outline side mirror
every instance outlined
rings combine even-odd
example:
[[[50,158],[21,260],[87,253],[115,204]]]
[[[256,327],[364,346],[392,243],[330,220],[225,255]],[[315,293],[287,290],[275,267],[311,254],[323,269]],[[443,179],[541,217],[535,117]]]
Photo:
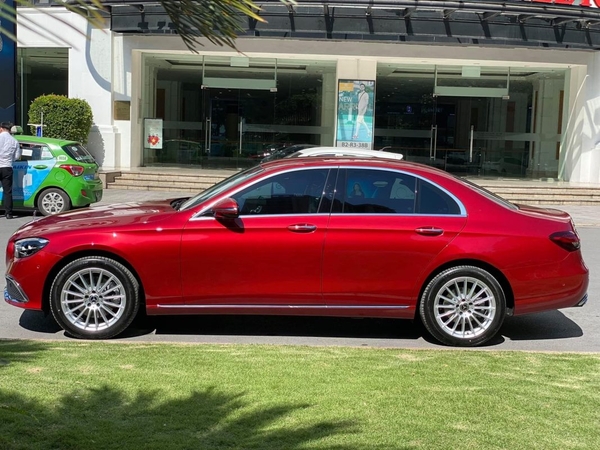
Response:
[[[226,198],[219,201],[213,206],[211,210],[213,215],[217,219],[236,219],[239,215],[239,207],[236,201],[232,198]]]

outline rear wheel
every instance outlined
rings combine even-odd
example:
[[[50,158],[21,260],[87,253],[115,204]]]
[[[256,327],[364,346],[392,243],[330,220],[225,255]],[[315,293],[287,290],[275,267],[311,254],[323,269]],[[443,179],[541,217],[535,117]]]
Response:
[[[67,211],[71,208],[71,204],[70,199],[64,191],[56,188],[50,188],[43,191],[39,196],[37,200],[37,208],[42,215],[46,216],[56,214]]]
[[[433,278],[427,286],[421,299],[419,310],[421,318],[426,328],[432,336],[442,343],[457,346],[474,346],[482,344],[492,338],[498,331],[503,322],[506,310],[506,302],[503,290],[497,280],[488,272],[480,268],[472,266],[459,266],[445,270]]]
[[[105,339],[118,335],[128,327],[136,316],[139,306],[139,285],[132,273],[123,265],[111,259],[103,257],[84,257],[67,264],[55,277],[50,293],[50,309],[58,324],[69,334],[75,337],[90,339]]]

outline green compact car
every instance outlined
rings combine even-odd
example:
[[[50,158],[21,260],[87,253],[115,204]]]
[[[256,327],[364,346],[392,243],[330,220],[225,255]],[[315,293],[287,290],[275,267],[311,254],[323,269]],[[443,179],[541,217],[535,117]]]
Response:
[[[14,135],[21,147],[22,153],[20,160],[13,162],[13,209],[37,209],[42,215],[50,215],[60,213],[73,208],[84,207],[101,200],[103,192],[102,182],[99,178],[98,171],[98,165],[87,149],[77,142],[58,139],[20,135]]]

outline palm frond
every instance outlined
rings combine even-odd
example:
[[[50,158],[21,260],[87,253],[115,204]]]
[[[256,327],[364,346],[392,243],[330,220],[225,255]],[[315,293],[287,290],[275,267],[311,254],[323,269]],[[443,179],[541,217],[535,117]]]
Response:
[[[265,21],[255,12],[260,9],[250,0],[162,0],[161,3],[172,22],[175,29],[190,50],[195,51],[196,45],[200,44],[200,38],[204,37],[214,44],[228,46],[235,49],[235,39],[240,32],[244,30],[241,13],[249,17],[262,22]]]
[[[202,45],[201,38],[205,38],[216,45],[226,45],[236,50],[235,40],[239,33],[244,31],[243,20],[248,17],[261,22],[266,22],[259,14],[260,8],[251,0],[158,0],[173,23],[173,27],[189,49],[195,53],[198,45]],[[60,0],[59,2],[68,10],[85,18],[91,25],[101,29],[104,23],[106,11],[101,0]],[[32,8],[65,25],[85,37],[85,33],[69,22],[51,13],[56,10],[33,4],[32,0],[14,0],[16,6]],[[18,37],[11,33],[1,25],[5,20],[12,23],[16,23],[16,9],[0,2],[0,33],[16,42]],[[43,29],[44,34],[62,42],[61,33],[55,30],[49,23]],[[30,25],[25,19],[19,18],[19,26],[41,33],[39,25],[32,20]],[[296,0],[279,0],[285,4],[296,4]]]

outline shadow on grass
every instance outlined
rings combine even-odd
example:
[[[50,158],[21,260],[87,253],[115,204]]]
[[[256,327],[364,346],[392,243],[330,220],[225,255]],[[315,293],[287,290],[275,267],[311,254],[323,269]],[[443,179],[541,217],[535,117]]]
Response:
[[[42,343],[38,343],[33,341],[25,341],[9,339],[0,339],[0,375],[3,367],[5,367],[13,363],[34,361],[38,353],[47,349],[46,345]],[[3,385],[0,380],[0,390]]]
[[[359,427],[354,423],[329,421],[306,424],[297,423],[293,418],[297,411],[311,408],[311,404],[275,405],[260,409],[245,401],[242,394],[226,394],[214,388],[177,399],[164,400],[163,392],[140,389],[133,398],[115,387],[81,388],[74,386],[73,391],[58,399],[55,404],[43,404],[21,393],[9,393],[0,389],[0,448],[5,450],[32,449],[150,449],[168,450],[173,449],[276,449],[325,448],[335,450],[359,450],[356,446],[343,444],[337,445],[327,439],[342,434],[342,440],[351,440]]]

